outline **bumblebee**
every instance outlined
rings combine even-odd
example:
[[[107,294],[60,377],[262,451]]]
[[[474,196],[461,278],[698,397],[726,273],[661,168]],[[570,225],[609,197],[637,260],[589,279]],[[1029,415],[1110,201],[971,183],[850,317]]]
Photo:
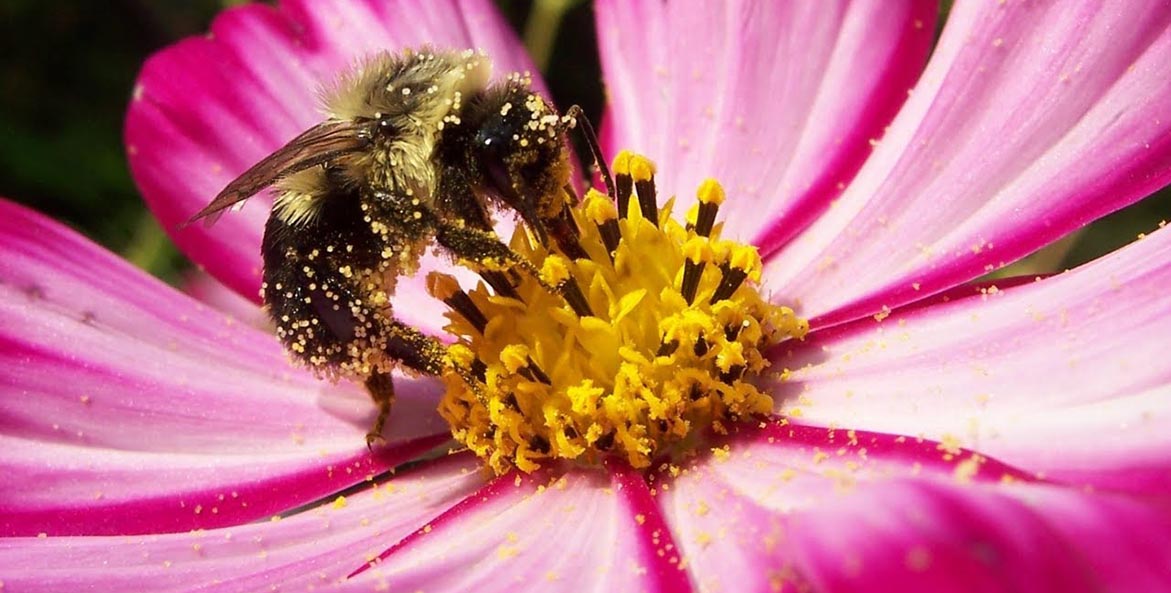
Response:
[[[444,370],[444,344],[395,318],[393,300],[397,278],[417,272],[420,255],[433,245],[476,270],[496,292],[511,296],[516,274],[537,272],[493,233],[491,213],[503,209],[516,213],[532,234],[547,243],[550,236],[568,257],[582,256],[568,207],[576,200],[569,182],[571,170],[564,134],[576,125],[576,107],[563,116],[531,88],[526,76],[515,74],[498,83],[489,83],[491,63],[483,53],[424,49],[373,55],[322,92],[327,119],[311,127],[237,177],[191,220],[214,220],[221,212],[271,186],[277,194],[262,239],[264,303],[288,352],[324,377],[362,380],[380,409],[367,443],[379,440],[394,397],[391,370],[400,365],[417,373],[436,375]],[[555,286],[582,315],[590,313],[578,289]],[[465,379],[474,388],[477,377],[468,369]]]

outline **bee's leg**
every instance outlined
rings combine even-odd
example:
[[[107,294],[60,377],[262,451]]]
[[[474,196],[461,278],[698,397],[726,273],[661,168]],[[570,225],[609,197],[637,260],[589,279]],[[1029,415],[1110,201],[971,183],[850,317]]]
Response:
[[[448,368],[447,349],[442,342],[396,319],[391,319],[386,330],[388,335],[386,350],[388,354],[410,369],[429,376],[438,376]],[[483,397],[479,385],[483,381],[475,375],[474,369],[454,367],[455,370],[477,397]]]
[[[399,361],[405,366],[423,374],[434,376],[441,374],[444,369],[446,354],[446,347],[435,338],[425,334],[415,328],[396,319],[391,319],[385,329],[387,338],[386,350],[389,355]]]
[[[385,322],[386,341],[386,353],[405,367],[424,375],[439,376],[448,368],[447,350],[445,345],[438,340],[397,319],[391,318]],[[383,439],[382,432],[388,419],[395,396],[392,376],[389,372],[377,371],[365,379],[365,387],[379,409],[373,426],[367,435],[367,445],[372,448],[375,443]],[[480,385],[482,378],[478,377],[476,369],[454,368],[477,397],[484,399]]]
[[[389,416],[394,397],[393,379],[390,373],[384,372],[375,372],[365,380],[365,386],[368,392],[378,407],[378,413],[373,426],[367,434],[366,439],[368,448],[372,450],[374,443],[384,440],[382,432]]]
[[[573,105],[566,111],[566,115],[579,125],[590,149],[594,160],[608,193],[612,198],[617,195],[615,183],[603,156],[598,139],[593,126],[581,107],[577,105]]]
[[[530,275],[546,289],[563,297],[579,316],[584,317],[593,314],[580,288],[572,278],[555,286],[550,286],[542,280],[540,273],[533,265],[502,242],[494,233],[469,227],[452,224],[440,221],[437,228],[436,239],[439,244],[465,259],[475,262],[494,260],[510,268],[517,269]]]

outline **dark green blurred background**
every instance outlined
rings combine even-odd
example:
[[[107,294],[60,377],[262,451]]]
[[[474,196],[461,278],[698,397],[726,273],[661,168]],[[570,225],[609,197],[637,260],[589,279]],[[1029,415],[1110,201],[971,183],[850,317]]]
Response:
[[[106,2],[22,0],[0,0],[0,195],[22,202],[64,221],[156,275],[174,281],[187,265],[146,212],[127,171],[121,138],[124,111],[138,67],[150,53],[178,39],[205,31],[214,15],[232,0],[110,0]],[[559,104],[581,103],[596,119],[602,97],[589,3],[570,0],[498,0],[500,5],[531,48],[548,55],[547,79]],[[1034,273],[1076,265],[1128,242],[1171,216],[1171,192],[1164,190],[1159,196],[1101,221],[1076,237],[1035,256],[1032,262],[1014,271]],[[555,38],[544,39],[542,33],[555,32]]]

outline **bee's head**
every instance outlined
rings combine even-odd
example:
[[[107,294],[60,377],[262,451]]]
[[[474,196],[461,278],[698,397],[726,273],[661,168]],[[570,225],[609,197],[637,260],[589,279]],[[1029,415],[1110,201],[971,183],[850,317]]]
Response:
[[[479,105],[482,115],[471,143],[472,158],[477,164],[480,189],[494,195],[515,211],[539,234],[544,234],[544,221],[561,213],[565,195],[563,189],[568,182],[570,173],[568,154],[564,140],[566,125],[561,117],[547,101],[519,82],[509,81],[499,92],[493,93]]]

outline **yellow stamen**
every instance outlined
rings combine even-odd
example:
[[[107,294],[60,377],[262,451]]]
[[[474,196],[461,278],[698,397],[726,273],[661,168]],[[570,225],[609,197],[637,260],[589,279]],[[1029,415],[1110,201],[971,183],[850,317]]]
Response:
[[[563,256],[555,255],[549,255],[542,264],[540,273],[543,280],[548,284],[552,286],[557,286],[569,279],[571,274],[569,267],[569,260]]]
[[[443,377],[448,388],[439,408],[455,437],[500,473],[515,467],[529,472],[554,459],[596,465],[609,455],[621,458],[641,469],[657,460],[699,450],[703,435],[772,411],[773,401],[753,384],[769,364],[764,350],[786,339],[804,337],[809,325],[790,309],[767,302],[759,292],[761,261],[755,248],[722,239],[712,219],[725,194],[717,182],[708,179],[698,190],[702,224],[682,225],[671,216],[671,202],[659,209],[654,220],[648,220],[645,209],[633,207],[620,219],[612,198],[591,190],[573,213],[581,230],[580,245],[590,257],[570,260],[518,231],[510,245],[540,272],[541,281],[525,276],[515,289],[521,300],[494,295],[482,284],[466,294],[488,322],[483,332],[477,331],[453,309],[448,330],[458,338],[449,355],[452,370]],[[654,165],[644,157],[623,151],[612,165],[617,177],[636,180],[641,201],[653,192]],[[594,315],[580,316],[550,286],[577,284]],[[428,282],[439,297],[451,300],[454,280],[437,277]],[[473,392],[465,382],[471,364],[481,364],[483,383]]]
[[[647,181],[653,178],[655,171],[654,164],[648,159],[639,155],[631,155],[629,158],[629,169],[631,177],[636,181]]]
[[[697,192],[697,197],[700,204],[709,204],[722,205],[726,197],[725,193],[722,187],[716,180],[709,178],[702,182]]]
[[[588,194],[582,205],[582,209],[585,213],[587,219],[597,224],[603,224],[608,221],[618,219],[618,212],[612,201],[607,196],[595,191]]]
[[[625,150],[621,150],[613,160],[612,167],[615,175],[630,175],[631,168],[630,161],[632,156],[636,156],[632,152]]]

